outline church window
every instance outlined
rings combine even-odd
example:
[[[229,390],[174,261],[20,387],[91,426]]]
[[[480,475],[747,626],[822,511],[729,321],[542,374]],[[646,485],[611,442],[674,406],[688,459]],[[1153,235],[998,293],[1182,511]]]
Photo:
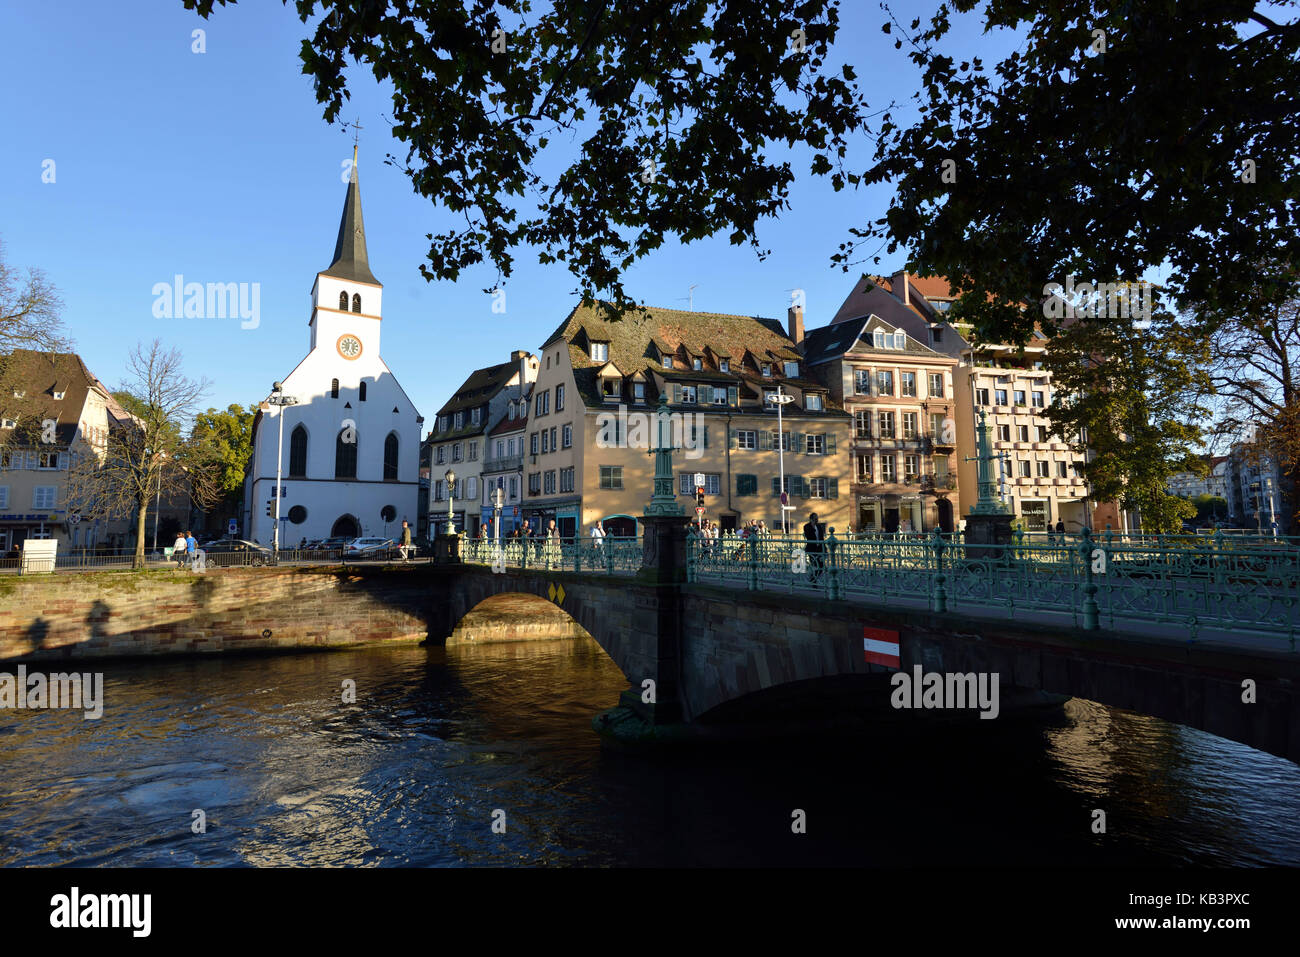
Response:
[[[336,440],[336,478],[356,478],[358,451],[358,446],[356,430],[352,428],[346,428],[341,430]],[[345,441],[349,438],[353,441]]]
[[[331,385],[331,398],[339,398],[339,379],[333,378]]]
[[[365,401],[367,397],[367,384],[365,381],[361,381],[359,387],[359,397],[360,401]]]
[[[396,508],[390,504],[385,506],[381,509],[380,516],[382,521],[388,524],[396,520]]]
[[[288,510],[288,518],[291,523],[300,525],[306,520],[307,514],[307,509],[300,505],[295,505]]]
[[[345,291],[339,293],[339,309],[342,311],[348,311],[348,295]]]
[[[305,427],[299,423],[294,429],[291,436],[289,471],[290,477],[305,477],[306,473],[307,449],[308,436]]]
[[[352,312],[357,313],[361,313],[361,298],[359,294],[353,294],[352,299]]]
[[[387,480],[398,480],[399,439],[395,433],[390,433],[385,440],[384,451],[383,478]]]

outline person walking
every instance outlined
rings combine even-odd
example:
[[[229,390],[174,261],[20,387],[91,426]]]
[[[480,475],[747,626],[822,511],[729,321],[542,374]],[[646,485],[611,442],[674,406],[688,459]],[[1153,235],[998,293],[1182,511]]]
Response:
[[[186,538],[183,532],[178,531],[172,550],[172,558],[175,562],[178,568],[183,568],[185,564],[188,546]]]
[[[807,556],[810,572],[809,582],[816,584],[821,574],[825,536],[825,526],[818,522],[818,517],[815,512],[809,514],[809,520],[803,527],[804,537],[806,541],[805,552]]]
[[[603,555],[603,544],[606,534],[601,523],[598,521],[591,527],[591,538],[593,542],[595,550],[598,555]]]
[[[197,542],[191,531],[186,531],[186,551],[187,561],[192,564],[197,555]]]
[[[548,570],[560,567],[561,557],[560,539],[555,520],[551,518],[546,533],[544,547],[544,556],[545,566]]]
[[[409,552],[411,545],[411,531],[407,520],[403,520],[402,525],[402,531],[399,549],[403,563],[409,562]]]

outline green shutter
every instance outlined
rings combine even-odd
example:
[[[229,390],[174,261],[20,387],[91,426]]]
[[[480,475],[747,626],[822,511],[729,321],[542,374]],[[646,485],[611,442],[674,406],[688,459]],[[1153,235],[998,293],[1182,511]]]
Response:
[[[709,428],[706,424],[703,429],[703,448],[707,449],[709,446]]]
[[[758,450],[769,451],[773,450],[773,432],[766,430],[758,430]]]
[[[836,439],[834,433],[826,433],[825,438],[825,443],[826,453],[829,455],[836,453]]]
[[[772,497],[779,497],[780,493],[780,477],[774,477],[771,479],[772,489]]]
[[[738,406],[739,402],[739,398],[738,387],[728,387],[727,391],[728,395],[728,404],[734,406]]]
[[[697,387],[697,394],[700,403],[705,404],[709,403],[711,400],[711,387],[707,385],[702,385]]]
[[[729,428],[728,430],[729,438],[729,448],[733,450],[737,448],[737,430]]]
[[[832,477],[827,479],[827,493],[829,498],[836,499],[839,497],[839,479],[836,477]]]
[[[681,395],[681,386],[678,384],[672,384],[671,389],[671,402],[674,404],[680,404],[682,400]]]
[[[792,432],[791,437],[791,449],[792,453],[802,453],[806,447],[804,433],[798,432]]]

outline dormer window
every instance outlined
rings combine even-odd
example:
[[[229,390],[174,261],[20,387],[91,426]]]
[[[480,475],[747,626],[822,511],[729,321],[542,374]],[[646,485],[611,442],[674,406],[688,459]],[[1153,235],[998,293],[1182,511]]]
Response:
[[[878,329],[873,332],[873,347],[880,349],[886,348],[885,341],[885,333],[881,330]]]
[[[620,398],[621,392],[621,381],[616,377],[605,377],[601,379],[602,387],[602,396],[605,401],[616,401]]]
[[[63,400],[66,393],[63,391],[55,391],[53,394],[53,398],[56,400]]]
[[[818,394],[807,394],[805,397],[805,409],[808,411],[823,411],[822,395]]]
[[[770,363],[763,363],[761,367],[762,376],[769,377],[772,375],[772,367]]]
[[[906,349],[907,334],[902,331],[896,331],[894,334],[893,348],[900,350]]]
[[[662,358],[663,368],[670,370],[674,368],[673,357],[669,355],[664,355]]]
[[[596,342],[594,341],[590,343],[590,355],[592,360],[598,362],[603,362],[608,361],[608,342]]]
[[[516,417],[516,407],[515,402],[511,401],[508,407],[508,416],[510,420],[514,420]]]
[[[725,359],[719,359],[719,370],[725,373],[730,371],[729,360]]]
[[[14,398],[19,399],[25,398],[26,392],[23,390],[15,390],[13,393]]]
[[[462,428],[464,423],[464,412],[456,412],[454,420],[454,427],[457,431]]]
[[[693,370],[698,371],[702,371],[703,366],[702,363],[702,359],[698,357],[693,359],[692,366]]]
[[[633,382],[633,397],[636,402],[645,402],[645,382]]]
[[[788,378],[798,378],[799,372],[798,363],[793,361],[786,361],[784,364],[784,375]]]

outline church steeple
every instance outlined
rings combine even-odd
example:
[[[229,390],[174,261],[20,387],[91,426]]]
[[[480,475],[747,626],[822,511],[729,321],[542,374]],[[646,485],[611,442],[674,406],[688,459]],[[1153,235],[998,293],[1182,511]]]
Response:
[[[332,263],[323,275],[346,280],[380,284],[370,271],[363,222],[357,165],[357,149],[354,144],[354,157]]]

